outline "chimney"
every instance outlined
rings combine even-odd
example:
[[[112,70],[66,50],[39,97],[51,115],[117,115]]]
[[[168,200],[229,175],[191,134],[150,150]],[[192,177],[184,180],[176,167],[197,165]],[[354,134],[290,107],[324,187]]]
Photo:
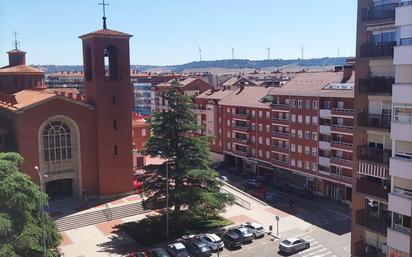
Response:
[[[8,52],[9,58],[9,66],[25,65],[26,64],[25,57],[26,52],[16,49]]]
[[[344,83],[348,81],[351,77],[352,75],[353,69],[352,65],[345,65],[343,71],[343,76],[342,83]]]

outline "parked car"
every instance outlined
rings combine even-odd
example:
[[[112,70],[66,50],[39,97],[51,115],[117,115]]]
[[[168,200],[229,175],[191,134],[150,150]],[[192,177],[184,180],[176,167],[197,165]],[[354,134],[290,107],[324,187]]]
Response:
[[[268,191],[267,190],[266,195],[265,197],[268,202],[272,203],[276,202],[276,193],[272,191]]]
[[[308,249],[310,246],[310,242],[307,241],[301,238],[290,238],[285,240],[284,240],[280,243],[279,247],[279,251],[286,253],[293,254],[301,250]]]
[[[145,252],[133,252],[135,253],[131,253],[126,256],[127,257],[149,257],[149,255]]]
[[[247,183],[245,184],[249,187],[254,188],[258,188],[262,185],[261,182],[256,179],[248,179]]]
[[[189,255],[185,246],[180,242],[177,243],[169,244],[167,248],[167,253],[172,257],[189,257]]]
[[[223,241],[225,246],[229,249],[233,249],[241,247],[243,241],[240,235],[232,231],[227,231],[222,237],[222,241]]]
[[[195,238],[184,240],[182,242],[186,248],[189,254],[193,257],[208,257],[212,256],[212,254],[211,249],[205,244],[207,243],[202,242],[199,238],[195,237]]]
[[[288,184],[284,182],[279,182],[281,183],[275,183],[275,188],[276,190],[288,193],[292,193],[294,191],[292,187]]]
[[[265,199],[266,193],[266,189],[261,188],[261,189],[254,190],[251,194],[257,198],[261,199]]]
[[[254,237],[254,235],[246,228],[242,226],[228,230],[237,234],[241,237],[242,241],[242,243],[248,243],[253,241]]]
[[[213,251],[219,250],[224,248],[224,243],[220,237],[215,234],[201,234],[200,236],[199,234],[199,239],[203,242]]]
[[[220,179],[221,180],[226,182],[227,180],[228,182],[228,177],[223,175],[219,177]]]
[[[153,248],[155,249],[151,249],[147,252],[149,257],[170,257],[168,253],[164,250],[160,248]]]
[[[264,237],[265,233],[265,230],[262,225],[254,222],[247,222],[247,223],[242,226],[246,228],[247,228],[249,232],[253,234],[255,238],[257,238]]]

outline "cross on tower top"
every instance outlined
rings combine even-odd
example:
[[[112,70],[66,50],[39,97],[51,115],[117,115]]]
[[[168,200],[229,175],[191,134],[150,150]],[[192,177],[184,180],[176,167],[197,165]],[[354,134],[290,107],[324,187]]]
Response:
[[[11,34],[14,34],[14,38],[13,45],[16,51],[17,49],[18,51],[18,48],[20,44],[18,40],[17,41],[17,37],[18,33],[15,31]]]
[[[103,18],[102,16],[103,22],[103,29],[107,29],[106,20],[105,10],[105,6],[107,6],[110,4],[106,3],[105,4],[105,0],[102,0],[102,3],[98,3],[98,5],[102,5],[103,9]]]

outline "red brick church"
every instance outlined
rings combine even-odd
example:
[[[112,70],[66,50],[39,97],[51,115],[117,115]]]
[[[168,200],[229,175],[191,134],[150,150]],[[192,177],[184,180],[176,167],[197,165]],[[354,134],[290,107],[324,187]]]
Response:
[[[16,48],[9,52],[9,65],[0,69],[0,151],[17,151],[26,159],[21,168],[37,183],[40,184],[39,176],[35,168],[37,165],[42,175],[42,186],[52,200],[69,197],[81,198],[86,191],[88,196],[105,196],[130,192],[132,188],[132,98],[130,76],[129,40],[131,35],[107,29],[103,29],[80,36],[83,44],[83,57],[85,88],[84,98],[76,90],[68,88],[54,89],[45,87],[43,71],[26,65],[24,52]]]

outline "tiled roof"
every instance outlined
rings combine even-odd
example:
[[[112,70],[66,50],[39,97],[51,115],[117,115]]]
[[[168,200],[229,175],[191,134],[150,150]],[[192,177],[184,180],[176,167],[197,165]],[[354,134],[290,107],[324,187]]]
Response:
[[[178,80],[180,87],[183,87],[201,78],[191,77],[190,78],[186,78],[183,80]],[[170,87],[172,84],[176,79],[172,79],[168,81],[157,85],[154,87],[160,87],[158,88],[166,87]]]
[[[8,66],[1,68],[0,67],[0,72],[1,74],[12,73],[20,73],[25,74],[29,73],[31,74],[36,73],[43,74],[45,73],[43,70],[39,69],[26,65],[18,65],[16,66]]]
[[[300,73],[291,80],[281,87],[276,87],[271,90],[269,94],[272,95],[310,96],[327,97],[335,97],[350,98],[354,98],[354,89],[333,89],[325,89],[326,86],[332,83],[341,83],[343,76],[343,72],[303,72],[305,73]],[[349,84],[353,84],[354,78],[353,80],[354,74],[352,74],[351,78],[345,83]]]
[[[233,89],[229,90],[229,89],[224,90],[222,89],[214,90],[214,92],[211,88],[211,90],[208,90],[197,96],[196,98],[201,99],[202,99],[221,100],[233,93],[234,93],[235,90]]]
[[[271,88],[259,87],[250,87],[244,86],[246,87],[234,89],[232,94],[229,95],[223,99],[219,103],[220,105],[239,106],[247,107],[264,108],[268,108],[271,103],[265,103],[261,102],[261,99],[266,96],[267,96]]]
[[[102,29],[100,30],[99,30],[85,34],[85,35],[80,36],[80,38],[97,35],[100,36],[109,36],[126,37],[132,37],[132,35],[125,33],[113,30],[107,29]]]

